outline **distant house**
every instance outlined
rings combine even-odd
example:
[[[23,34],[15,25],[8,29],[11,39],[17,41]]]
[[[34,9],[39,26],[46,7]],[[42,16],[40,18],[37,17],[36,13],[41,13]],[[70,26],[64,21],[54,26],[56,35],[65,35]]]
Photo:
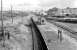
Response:
[[[53,8],[48,10],[47,13],[47,14],[51,16],[55,15],[58,10],[59,9],[55,7]]]
[[[55,8],[51,9],[48,11],[48,15],[55,16],[67,16],[71,17],[72,15],[72,17],[77,16],[77,8],[70,8],[68,7],[64,9]]]

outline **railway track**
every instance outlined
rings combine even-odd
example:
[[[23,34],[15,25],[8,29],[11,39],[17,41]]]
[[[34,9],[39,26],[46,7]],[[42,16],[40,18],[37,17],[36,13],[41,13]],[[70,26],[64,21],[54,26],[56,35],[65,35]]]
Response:
[[[77,32],[65,26],[63,26],[54,22],[55,21],[47,20],[49,22],[57,26],[58,27],[63,29],[73,34],[77,34]]]
[[[40,31],[35,23],[31,17],[31,25],[32,37],[33,43],[32,41],[33,45],[33,50],[48,50],[48,49],[44,40],[42,36]]]

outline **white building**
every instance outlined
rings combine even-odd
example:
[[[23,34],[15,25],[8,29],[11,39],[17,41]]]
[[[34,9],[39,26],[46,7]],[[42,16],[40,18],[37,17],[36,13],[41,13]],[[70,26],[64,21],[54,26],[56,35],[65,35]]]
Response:
[[[67,8],[65,9],[58,9],[58,11],[56,11],[55,15],[64,15],[68,14],[73,15],[71,14],[77,15],[77,8]]]

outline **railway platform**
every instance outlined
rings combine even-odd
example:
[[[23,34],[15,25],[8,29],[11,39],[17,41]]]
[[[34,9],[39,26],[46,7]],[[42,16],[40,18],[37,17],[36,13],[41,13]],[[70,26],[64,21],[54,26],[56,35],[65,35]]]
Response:
[[[67,34],[68,33],[70,33],[66,31],[60,28],[59,28],[53,24],[48,22],[46,22],[46,25],[43,25],[39,26],[38,24],[39,29],[41,32],[47,45],[48,49],[49,50],[77,50],[77,44],[76,39],[74,39]],[[60,39],[58,39],[57,35],[58,37],[58,30],[62,30],[62,41],[61,43]]]

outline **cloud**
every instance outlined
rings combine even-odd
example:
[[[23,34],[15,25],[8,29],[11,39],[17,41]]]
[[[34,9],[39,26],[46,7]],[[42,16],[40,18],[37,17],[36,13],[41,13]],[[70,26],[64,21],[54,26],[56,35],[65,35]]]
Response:
[[[38,0],[2,0],[3,2],[3,8],[6,9],[10,9],[10,8],[12,4],[13,8],[17,9],[22,8],[20,9],[26,8],[30,9],[34,7],[40,7],[38,6],[39,2]]]
[[[39,5],[43,7],[47,7],[51,6],[55,4],[55,2],[58,2],[55,0],[40,0],[40,4]]]
[[[40,4],[38,4],[42,7],[57,7],[61,8],[68,7],[73,7],[74,6],[74,2],[77,0],[40,0]]]
[[[77,0],[75,0],[73,3],[73,7],[77,7]]]
[[[10,9],[11,5],[12,5],[14,9],[22,9],[20,10],[27,9],[37,9],[42,8],[55,7],[63,8],[66,7],[77,7],[77,0],[3,0],[3,5],[4,9]]]

